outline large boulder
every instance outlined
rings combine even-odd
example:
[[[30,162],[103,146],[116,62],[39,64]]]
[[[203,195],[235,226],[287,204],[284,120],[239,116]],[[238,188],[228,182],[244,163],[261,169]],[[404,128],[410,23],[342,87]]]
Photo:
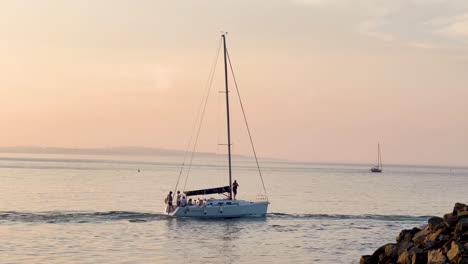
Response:
[[[424,251],[416,247],[414,247],[409,250],[406,250],[399,255],[398,257],[397,264],[426,264],[427,262],[427,252],[422,252]]]
[[[468,218],[468,211],[464,211],[462,212],[458,212],[457,217],[459,222],[461,219]]]
[[[462,264],[468,264],[468,206],[464,204],[456,203],[452,213],[446,214],[443,218],[437,217],[431,217],[428,221],[428,225],[421,230],[420,228],[402,230],[396,239],[397,244],[387,244],[377,249],[373,255],[362,256],[360,263],[363,264]]]
[[[433,250],[434,249],[438,249],[444,246],[449,240],[440,240],[436,242],[429,240],[430,241],[426,241],[426,242],[423,246],[422,244],[422,249],[425,251]]]
[[[409,257],[409,252],[406,250],[404,251],[399,255],[397,260],[397,264],[411,264],[410,255]]]
[[[450,214],[445,214],[443,218],[445,223],[447,227],[455,227],[458,221],[458,219],[457,215],[454,215],[454,213],[448,213]]]
[[[411,257],[411,264],[426,264],[428,260],[428,252],[426,251],[415,252]]]
[[[463,218],[465,219],[461,219],[457,224],[455,230],[457,232],[462,233],[466,231],[468,231],[468,218]]]
[[[397,256],[396,245],[394,244],[388,244],[385,246],[385,250],[384,254],[387,258],[391,259],[395,259]]]
[[[437,249],[439,250],[432,250],[428,252],[428,255],[427,264],[444,264],[448,263],[445,255],[441,249]]]
[[[466,211],[468,211],[468,205],[461,203],[456,203],[453,209],[453,210],[452,214],[456,216],[460,213]]]
[[[391,243],[382,246],[375,251],[372,256],[373,259],[378,261],[378,263],[386,263],[386,262],[396,258],[397,256],[395,244],[391,244]]]
[[[431,217],[428,221],[428,227],[430,231],[436,231],[436,230],[445,226],[444,219],[440,217]]]
[[[410,241],[406,241],[406,240],[402,242],[397,244],[396,247],[396,251],[397,255],[401,255],[403,252],[409,249],[414,246],[414,243]]]
[[[451,264],[452,263],[457,264],[461,263],[461,262],[463,258],[463,254],[464,250],[463,247],[454,241],[452,241],[450,249],[447,253],[447,256]]]
[[[435,241],[440,239],[439,238],[440,235],[443,231],[443,229],[441,228],[437,230],[436,231],[429,234],[427,238],[429,240]]]
[[[375,259],[373,256],[369,255],[365,255],[363,256],[362,256],[360,260],[360,264],[379,264],[378,259]]]
[[[399,243],[403,241],[411,241],[414,235],[420,231],[422,230],[416,227],[412,229],[408,229],[402,230],[396,239],[397,243]]]
[[[427,230],[422,230],[415,234],[413,238],[412,239],[413,243],[417,246],[421,245],[426,239],[426,237],[430,232],[430,231],[426,229]]]
[[[465,231],[460,237],[460,239],[459,239],[462,244],[465,243],[467,243],[468,241],[468,231]]]

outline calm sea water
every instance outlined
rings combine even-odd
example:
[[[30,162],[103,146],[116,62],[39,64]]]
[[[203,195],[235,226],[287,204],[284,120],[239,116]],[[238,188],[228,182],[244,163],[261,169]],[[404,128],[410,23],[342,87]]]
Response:
[[[468,202],[468,168],[456,168],[401,166],[386,166],[383,174],[371,174],[368,170],[370,166],[354,165],[324,165],[262,160],[264,177],[271,205],[267,217],[221,220],[172,219],[162,214],[166,192],[174,188],[180,168],[181,157],[172,156],[138,157],[122,156],[90,156],[11,154],[0,154],[0,263],[180,263],[184,262],[199,263],[358,263],[361,255],[371,253],[379,246],[393,241],[401,229],[423,225],[430,215],[440,215],[451,210],[455,202]],[[221,160],[210,157],[200,157],[192,169],[185,189],[219,186],[226,184],[226,173]],[[239,199],[254,199],[262,192],[261,183],[252,162],[238,157],[233,172],[240,185]],[[185,181],[183,177],[180,189]]]

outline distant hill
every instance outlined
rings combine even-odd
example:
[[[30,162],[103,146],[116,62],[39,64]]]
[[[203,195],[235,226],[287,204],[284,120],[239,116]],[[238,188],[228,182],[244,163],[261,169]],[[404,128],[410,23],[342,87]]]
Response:
[[[24,146],[16,146],[14,147],[0,147],[0,153],[18,153],[41,154],[58,154],[93,155],[117,155],[140,156],[183,156],[185,152],[181,150],[176,150],[159,148],[139,147],[130,146],[124,147],[95,148],[74,148],[52,147]],[[198,155],[213,156],[217,153],[205,152],[197,152]],[[238,157],[248,157],[250,156],[236,155],[232,155]]]
[[[0,152],[7,153],[23,153],[46,154],[72,154],[95,155],[178,155],[183,155],[184,151],[177,150],[173,150],[158,148],[136,147],[121,147],[99,148],[72,148],[50,147],[24,146],[19,146],[15,147],[0,147]],[[206,154],[212,154],[210,153],[203,153]]]

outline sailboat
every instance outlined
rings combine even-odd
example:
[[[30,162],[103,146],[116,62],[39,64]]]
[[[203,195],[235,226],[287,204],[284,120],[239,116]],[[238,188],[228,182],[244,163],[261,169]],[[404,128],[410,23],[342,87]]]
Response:
[[[201,200],[199,204],[180,206],[173,208],[166,207],[165,213],[174,217],[187,217],[210,218],[235,218],[249,216],[262,216],[266,214],[268,209],[269,203],[268,199],[266,195],[266,191],[252,139],[245,115],[241,100],[240,102],[246,126],[250,139],[253,152],[265,193],[265,198],[260,200],[255,201],[239,200],[235,199],[235,188],[236,182],[233,187],[232,176],[231,141],[231,132],[229,99],[228,76],[228,64],[229,64],[234,82],[238,93],[237,85],[228,52],[226,42],[226,33],[221,34],[224,58],[224,71],[225,89],[227,130],[228,166],[228,172],[229,178],[225,180],[229,183],[226,186],[186,191],[182,192],[187,198],[195,196],[203,196],[215,194],[220,194],[225,196],[225,198],[210,198]],[[181,174],[179,174],[178,183]],[[177,182],[176,189],[178,184]]]
[[[380,148],[380,144],[378,142],[378,150],[377,165],[371,168],[371,172],[378,173],[382,172],[383,168],[382,165],[381,152]]]

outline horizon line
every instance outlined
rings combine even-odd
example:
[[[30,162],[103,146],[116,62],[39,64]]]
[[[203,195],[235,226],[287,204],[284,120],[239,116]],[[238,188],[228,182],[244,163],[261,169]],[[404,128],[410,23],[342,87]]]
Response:
[[[127,156],[131,155],[144,156],[150,156],[164,153],[155,153],[158,151],[162,151],[178,155],[182,155],[187,152],[179,149],[173,149],[161,147],[128,146],[115,146],[91,148],[81,147],[77,148],[73,147],[60,147],[38,146],[0,146],[0,153],[9,154],[40,154],[89,155],[117,155]],[[311,164],[324,165],[373,165],[373,163],[354,162],[346,161],[322,161],[300,160],[296,160],[281,158],[261,156],[260,159],[272,160],[283,163],[286,162]],[[463,168],[468,168],[468,166],[459,164],[453,165],[440,164],[402,163],[387,163],[386,166],[397,166],[430,167]],[[220,154],[213,152],[199,151],[195,151],[195,153],[206,155],[228,155],[226,154]],[[235,154],[233,156],[245,158],[254,158],[251,155]],[[124,152],[120,152],[117,150],[127,150]]]

